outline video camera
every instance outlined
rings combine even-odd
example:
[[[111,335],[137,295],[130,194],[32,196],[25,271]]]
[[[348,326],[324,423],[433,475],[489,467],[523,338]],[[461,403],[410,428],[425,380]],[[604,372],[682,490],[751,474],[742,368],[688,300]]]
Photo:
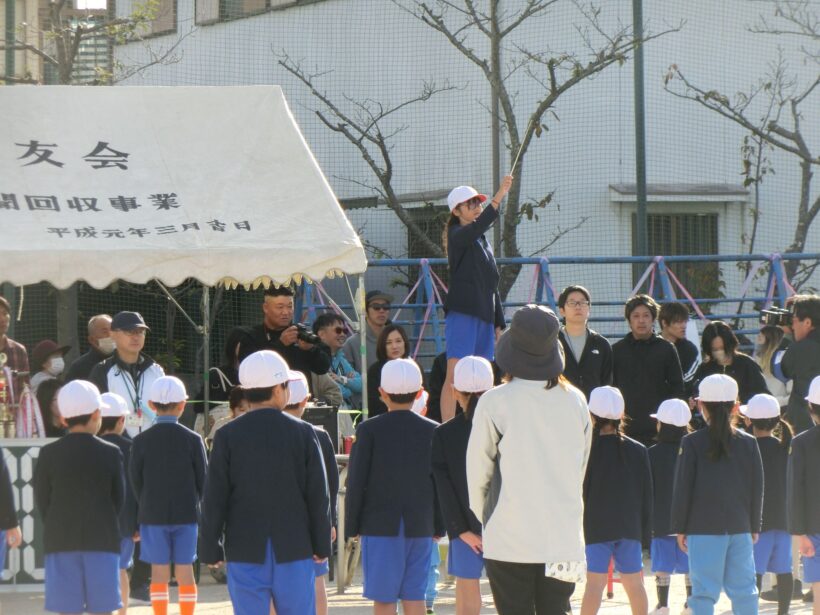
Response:
[[[784,326],[791,327],[792,324],[793,314],[791,310],[777,307],[772,307],[768,309],[760,310],[760,325],[777,326]]]
[[[295,326],[297,330],[297,339],[309,344],[317,344],[321,343],[321,339],[315,334],[313,332],[310,327],[302,323],[297,323],[293,326]]]

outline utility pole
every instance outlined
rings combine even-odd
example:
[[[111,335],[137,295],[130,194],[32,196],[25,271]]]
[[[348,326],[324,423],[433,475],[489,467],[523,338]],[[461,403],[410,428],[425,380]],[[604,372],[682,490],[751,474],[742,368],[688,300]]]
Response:
[[[645,256],[648,251],[647,220],[646,152],[645,117],[644,82],[644,61],[642,41],[643,33],[642,0],[633,0],[633,30],[635,42],[634,51],[634,110],[635,132],[636,192],[636,255]]]

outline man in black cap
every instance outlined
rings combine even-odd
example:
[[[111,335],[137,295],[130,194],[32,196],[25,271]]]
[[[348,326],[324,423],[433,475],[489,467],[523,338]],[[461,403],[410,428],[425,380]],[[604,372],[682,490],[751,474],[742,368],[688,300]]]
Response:
[[[376,352],[376,344],[379,336],[385,325],[390,323],[389,317],[391,308],[392,296],[379,290],[374,290],[366,293],[365,304],[366,312],[365,319],[367,324],[366,331],[366,358],[367,364],[362,370],[362,360],[360,351],[361,339],[361,333],[357,332],[346,341],[342,349],[344,356],[357,372],[361,373],[366,372],[369,367],[377,361]]]
[[[107,314],[99,314],[91,317],[87,326],[89,350],[74,361],[69,368],[66,374],[66,382],[74,380],[87,380],[94,366],[111,356],[116,345],[111,335],[111,326],[112,318]]]
[[[322,343],[310,343],[298,338],[299,332],[293,321],[294,311],[294,293],[289,286],[271,287],[265,293],[262,309],[264,316],[263,323],[250,329],[247,335],[247,340],[241,342],[239,353],[240,361],[255,352],[262,350],[272,350],[279,353],[287,362],[292,370],[301,372],[309,379],[311,373],[322,375],[329,371],[331,364],[330,349]]]

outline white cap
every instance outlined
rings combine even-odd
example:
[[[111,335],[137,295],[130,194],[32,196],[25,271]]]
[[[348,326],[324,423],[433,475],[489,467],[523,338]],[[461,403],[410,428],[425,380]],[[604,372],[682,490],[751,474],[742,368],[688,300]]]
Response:
[[[482,203],[486,201],[488,197],[486,195],[478,193],[475,189],[469,186],[458,186],[451,191],[448,196],[448,207],[451,212],[460,204],[477,196],[480,198]]]
[[[492,366],[488,360],[482,357],[472,356],[467,356],[460,359],[455,366],[453,385],[456,390],[467,393],[483,392],[493,388],[494,380],[494,376]]]
[[[287,404],[288,406],[300,404],[310,396],[310,393],[306,377],[302,372],[290,370],[288,372],[288,386],[289,396]]]
[[[700,383],[698,389],[698,400],[705,402],[733,402],[737,401],[738,395],[738,385],[736,381],[729,376],[722,374],[713,374],[703,379]]]
[[[239,366],[239,382],[244,389],[267,388],[287,382],[289,369],[287,363],[278,353],[268,350],[261,350],[253,353],[244,359]]]
[[[750,419],[763,419],[780,417],[780,405],[776,398],[769,394],[758,394],[749,399],[748,404],[740,406],[740,413]]]
[[[386,362],[381,371],[381,381],[380,386],[387,394],[401,394],[414,393],[422,389],[422,376],[418,365],[411,359],[395,359]]]
[[[588,405],[590,412],[601,418],[608,419],[621,419],[624,413],[625,404],[624,399],[619,389],[609,386],[596,387],[591,392]]]
[[[116,417],[118,418],[130,414],[130,411],[124,398],[118,394],[109,392],[101,395],[103,403],[101,410],[102,417]]]
[[[72,418],[91,414],[100,408],[101,411],[104,403],[96,386],[90,382],[82,380],[74,380],[63,386],[59,391],[57,400],[60,413],[64,418]]]
[[[429,397],[429,393],[425,390],[422,389],[421,393],[415,400],[411,408],[412,411],[417,414],[422,415],[427,408],[427,404]]]
[[[149,395],[149,400],[155,403],[164,404],[171,404],[186,401],[188,398],[184,383],[178,378],[174,376],[162,376],[154,381],[151,387]]]
[[[805,400],[812,404],[820,405],[820,376],[817,376],[811,381],[808,394],[805,398]]]
[[[685,427],[691,420],[692,416],[691,411],[687,403],[680,399],[666,399],[660,405],[656,413],[649,415],[656,419],[661,423],[669,424],[679,427]]]

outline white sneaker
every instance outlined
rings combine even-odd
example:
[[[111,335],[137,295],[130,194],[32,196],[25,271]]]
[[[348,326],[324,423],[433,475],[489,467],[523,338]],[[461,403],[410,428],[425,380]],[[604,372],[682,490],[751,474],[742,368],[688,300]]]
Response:
[[[687,606],[684,606],[681,611],[681,615],[692,615],[693,612],[691,608]]]
[[[652,611],[649,612],[649,615],[669,615],[669,611],[670,612],[668,607],[658,607]]]

